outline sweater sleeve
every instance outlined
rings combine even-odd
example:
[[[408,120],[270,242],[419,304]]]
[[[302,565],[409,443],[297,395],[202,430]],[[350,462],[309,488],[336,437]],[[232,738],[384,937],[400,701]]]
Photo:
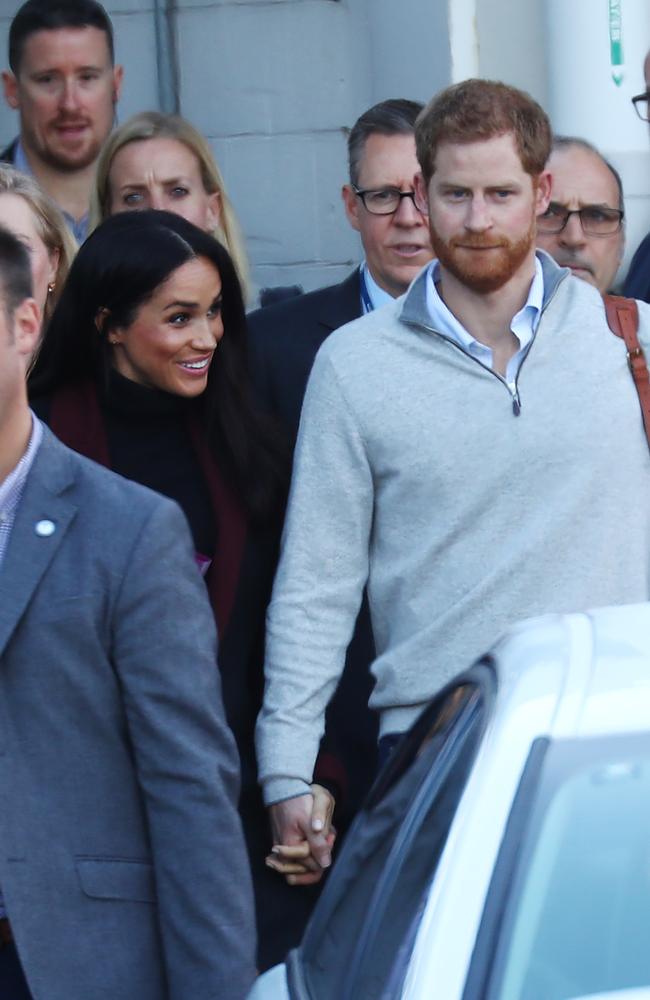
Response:
[[[319,353],[309,381],[302,414],[280,561],[267,617],[264,705],[258,719],[256,736],[260,777],[267,805],[308,791],[324,725],[324,713],[341,674],[368,573],[368,551],[373,509],[373,482],[358,419],[346,399],[327,346]]]

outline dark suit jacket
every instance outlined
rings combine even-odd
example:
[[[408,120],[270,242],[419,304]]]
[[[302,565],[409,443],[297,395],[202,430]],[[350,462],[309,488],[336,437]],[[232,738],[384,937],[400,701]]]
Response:
[[[250,361],[252,380],[262,409],[274,415],[289,434],[293,445],[297,436],[304,393],[317,352],[330,333],[361,315],[359,269],[342,282],[256,311],[248,316]],[[328,709],[325,733],[316,778],[337,786],[333,789],[342,800],[343,808],[337,815],[337,824],[344,830],[359,807],[376,773],[377,720],[367,705],[373,683],[369,668],[374,656],[374,645],[367,603],[365,597],[348,652],[346,666],[337,691]]]
[[[289,433],[293,445],[297,436],[301,408],[307,382],[318,349],[330,333],[361,315],[359,269],[355,270],[343,283],[298,296],[253,312],[248,317],[250,362],[252,379],[263,410],[274,415]]]
[[[187,525],[175,504],[102,468],[69,450],[47,430],[28,476],[0,572],[0,882],[26,976],[35,997],[62,1000],[105,996],[123,1000],[185,1000],[189,997],[243,999],[253,977],[252,899],[241,829],[235,807],[238,786],[235,745],[224,719],[215,661],[216,639],[212,613],[194,560]],[[52,521],[54,531],[39,533],[37,524]]]
[[[625,281],[623,294],[628,297],[639,299],[646,302],[650,302],[650,234],[648,234],[641,243],[634,255]]]
[[[15,153],[18,142],[18,137],[10,143],[10,145],[0,152],[0,162],[8,163],[13,165],[15,157]]]

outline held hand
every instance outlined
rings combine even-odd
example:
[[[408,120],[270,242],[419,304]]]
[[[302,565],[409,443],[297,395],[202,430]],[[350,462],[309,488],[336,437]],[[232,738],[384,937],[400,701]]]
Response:
[[[272,848],[272,853],[266,856],[265,862],[268,867],[285,876],[289,885],[311,885],[320,881],[324,873],[311,856],[308,842],[304,840],[301,844],[293,846],[283,845],[277,845]],[[326,839],[330,848],[333,846],[336,835],[333,829]]]
[[[312,818],[311,824],[312,828],[315,832],[321,832],[327,837],[332,829],[333,831],[332,822],[335,805],[335,800],[332,794],[323,786],[315,783],[311,785],[311,791],[313,799]]]
[[[270,815],[274,844],[271,854],[266,857],[266,864],[286,877],[290,885],[307,885],[317,883],[331,862],[331,849],[337,835],[331,823],[335,802],[330,793],[320,785],[312,785],[311,795],[303,795],[270,806]]]

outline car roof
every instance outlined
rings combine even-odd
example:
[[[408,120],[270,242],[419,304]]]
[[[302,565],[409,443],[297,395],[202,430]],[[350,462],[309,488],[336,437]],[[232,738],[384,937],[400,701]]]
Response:
[[[544,735],[554,738],[582,737],[621,733],[650,732],[650,603],[596,609],[583,613],[545,616],[528,620],[511,628],[495,645],[488,656],[498,677],[495,716],[502,719],[515,713],[526,720],[531,739]]]

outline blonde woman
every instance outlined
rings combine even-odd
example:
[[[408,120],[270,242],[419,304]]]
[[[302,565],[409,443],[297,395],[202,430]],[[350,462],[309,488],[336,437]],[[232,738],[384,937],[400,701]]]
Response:
[[[60,294],[77,249],[76,243],[67,226],[60,210],[43,191],[35,180],[7,164],[0,164],[0,224],[24,243],[30,255],[34,296],[42,313],[44,329],[47,324]]]
[[[91,229],[110,216],[119,212],[146,209],[163,209],[179,215],[215,236],[227,249],[234,263],[246,300],[250,300],[250,280],[248,260],[240,227],[226,190],[222,176],[207,141],[194,127],[181,117],[150,111],[134,115],[112,133],[105,144],[98,160],[95,185],[91,200]]]

